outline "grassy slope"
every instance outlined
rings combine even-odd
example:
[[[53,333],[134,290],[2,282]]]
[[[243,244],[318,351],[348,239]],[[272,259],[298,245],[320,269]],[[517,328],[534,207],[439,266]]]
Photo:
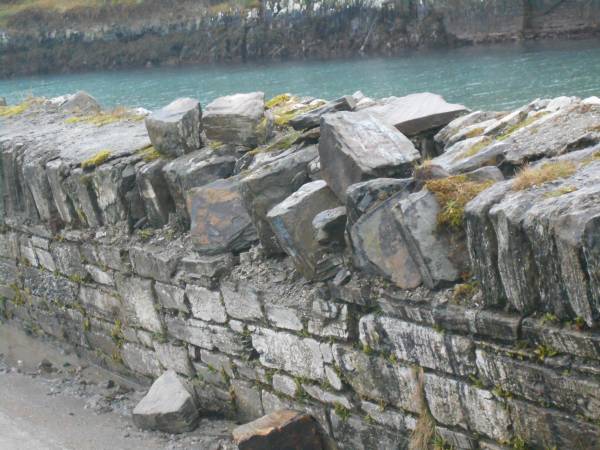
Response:
[[[4,22],[14,15],[28,10],[37,9],[52,11],[62,13],[75,8],[88,7],[95,8],[109,5],[141,3],[144,0],[8,0],[8,2],[0,2],[0,22]]]

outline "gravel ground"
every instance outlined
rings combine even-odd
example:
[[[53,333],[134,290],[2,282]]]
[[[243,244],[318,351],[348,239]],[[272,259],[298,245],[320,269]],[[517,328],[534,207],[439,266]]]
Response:
[[[230,434],[235,424],[225,420],[203,419],[195,432],[177,436],[154,432],[144,432],[136,429],[131,420],[131,411],[145,393],[145,388],[131,383],[96,367],[87,365],[72,354],[38,338],[33,339],[12,325],[0,324],[0,449],[5,450],[156,450],[160,449],[231,450],[237,448],[231,443]]]

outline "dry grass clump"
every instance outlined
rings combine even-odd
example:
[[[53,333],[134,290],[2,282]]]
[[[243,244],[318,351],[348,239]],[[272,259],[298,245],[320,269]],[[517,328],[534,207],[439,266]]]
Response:
[[[499,142],[507,139],[515,133],[520,130],[532,124],[549,113],[549,112],[544,111],[531,116],[520,122],[516,124],[504,129],[502,133],[496,138]]]
[[[290,102],[290,101],[295,98],[293,97],[289,94],[281,94],[272,98],[265,103],[265,108],[270,109],[281,106],[285,104]]]
[[[441,179],[429,180],[425,184],[428,190],[434,194],[439,204],[441,210],[437,218],[439,226],[445,226],[451,229],[458,230],[462,230],[464,219],[464,211],[466,204],[494,183],[493,181],[479,182],[470,181],[466,175],[458,175]]]
[[[578,167],[573,162],[567,161],[556,161],[547,163],[533,167],[527,166],[520,171],[515,178],[512,185],[513,190],[518,191],[527,189],[538,186],[559,179],[568,177],[574,174]]]
[[[419,416],[415,428],[411,434],[408,448],[411,450],[429,450],[436,435],[435,421],[430,412],[425,395],[424,384],[424,370],[421,368],[415,370],[417,378],[417,385],[413,397],[413,402],[417,405],[419,412]]]

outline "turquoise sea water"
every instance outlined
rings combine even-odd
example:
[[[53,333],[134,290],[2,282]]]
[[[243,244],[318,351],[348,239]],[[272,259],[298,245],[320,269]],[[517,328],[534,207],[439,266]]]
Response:
[[[446,50],[413,52],[401,57],[288,63],[268,65],[244,65],[234,66],[161,68],[30,77],[0,81],[0,96],[5,96],[11,102],[16,102],[28,95],[56,96],[85,89],[108,107],[119,105],[140,106],[153,109],[182,96],[200,98],[202,105],[219,96],[239,92],[262,90],[269,96],[287,92],[330,99],[359,90],[372,97],[382,97],[424,91],[440,93],[450,101],[463,103],[471,108],[492,109],[496,110],[513,108],[538,97],[552,97],[560,95],[600,96],[600,40],[562,41],[520,43]]]

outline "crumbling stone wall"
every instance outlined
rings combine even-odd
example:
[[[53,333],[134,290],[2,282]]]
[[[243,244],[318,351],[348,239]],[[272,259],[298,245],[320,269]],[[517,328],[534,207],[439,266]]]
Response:
[[[198,243],[174,219],[177,209],[173,201],[170,221],[142,227],[140,223],[156,203],[151,188],[167,189],[150,176],[150,168],[175,163],[148,151],[149,142],[143,124],[133,113],[114,122],[101,114],[80,116],[44,102],[5,120],[1,140],[5,206],[0,244],[0,288],[2,317],[16,321],[35,334],[46,334],[69,342],[94,361],[120,373],[150,382],[168,368],[192,380],[204,413],[224,414],[246,421],[287,406],[311,412],[344,449],[393,449],[431,438],[438,448],[572,448],[595,449],[600,439],[600,381],[600,336],[596,329],[597,312],[587,318],[560,316],[546,302],[520,310],[489,284],[498,273],[481,265],[478,272],[486,297],[468,295],[477,284],[440,283],[432,289],[422,286],[403,290],[380,270],[375,274],[353,269],[350,261],[322,281],[308,282],[300,275],[296,254],[265,257],[256,245],[208,254],[196,251]],[[577,134],[574,109],[594,123],[598,102],[563,99],[529,105],[512,114],[478,113],[461,118],[437,135],[437,143],[457,140],[434,163],[453,173],[457,166],[489,161],[490,152],[506,152],[501,166],[508,173],[528,158],[539,159],[533,152],[549,152],[574,138],[565,129]],[[477,116],[502,145],[465,153],[465,146],[486,139]],[[594,136],[566,147],[574,154],[592,145],[585,158],[587,168],[597,156]],[[219,160],[212,159],[203,177],[229,166],[227,144],[218,143]],[[237,160],[238,174],[249,176],[247,149]],[[542,132],[545,124],[526,121],[527,111],[553,129],[556,135]],[[357,108],[351,98],[325,108]],[[391,114],[395,108],[374,104],[379,114]],[[409,121],[414,132],[422,132],[424,121]],[[521,139],[528,143],[517,156],[513,145]],[[253,152],[253,165],[270,154]],[[439,129],[439,114],[426,116]],[[186,170],[197,163],[184,154]],[[547,201],[558,198],[534,191]],[[517,255],[507,263],[523,264]],[[108,156],[100,151],[108,145],[112,149]],[[470,251],[478,249],[472,235]],[[241,121],[234,126],[238,133],[245,123]],[[467,141],[456,138],[462,129]],[[376,145],[385,145],[385,133]],[[598,256],[588,255],[590,265]]]

